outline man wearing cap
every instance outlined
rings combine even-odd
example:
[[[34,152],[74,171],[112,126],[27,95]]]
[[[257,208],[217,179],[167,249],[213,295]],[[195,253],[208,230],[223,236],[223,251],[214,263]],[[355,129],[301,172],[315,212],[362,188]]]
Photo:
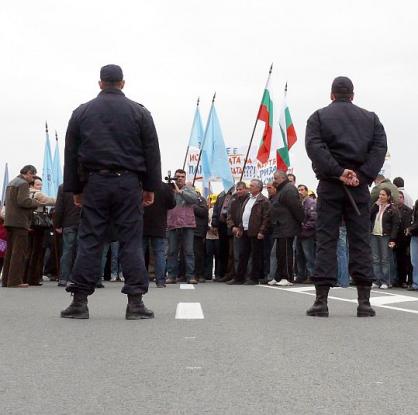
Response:
[[[161,184],[160,154],[157,133],[150,113],[141,105],[126,98],[122,91],[125,84],[121,67],[115,65],[108,65],[101,68],[99,84],[101,91],[96,98],[78,107],[73,113],[68,125],[65,147],[64,191],[74,193],[74,204],[82,207],[77,255],[73,269],[71,280],[66,289],[74,295],[73,301],[69,307],[60,313],[63,318],[90,318],[87,306],[87,296],[94,292],[97,280],[101,272],[101,253],[106,237],[109,224],[114,224],[120,245],[119,255],[124,274],[125,282],[121,292],[128,295],[126,319],[152,318],[154,314],[143,305],[142,297],[148,290],[148,277],[145,267],[142,249],[143,217],[143,207],[151,205],[154,200],[154,192]]]
[[[331,104],[313,113],[307,121],[306,136],[306,149],[319,182],[317,192],[318,196],[316,233],[317,253],[313,278],[316,289],[316,299],[314,304],[306,313],[311,316],[328,316],[327,300],[330,287],[337,282],[337,264],[336,251],[340,222],[345,219],[349,243],[349,269],[351,277],[357,286],[358,300],[357,317],[375,316],[375,312],[370,306],[369,297],[373,277],[370,243],[370,218],[369,214],[370,196],[368,187],[377,176],[383,165],[387,149],[387,144],[385,131],[376,114],[358,107],[352,103],[354,92],[353,84],[349,78],[340,76],[334,79],[331,90]]]

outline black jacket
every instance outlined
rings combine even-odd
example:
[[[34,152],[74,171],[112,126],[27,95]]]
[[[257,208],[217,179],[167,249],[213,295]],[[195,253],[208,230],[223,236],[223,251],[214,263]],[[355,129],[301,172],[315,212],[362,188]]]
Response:
[[[387,149],[387,143],[385,131],[376,114],[358,107],[347,100],[336,100],[326,107],[316,111],[310,117],[307,122],[305,142],[307,153],[312,162],[313,169],[318,179],[327,180],[340,177],[344,169],[352,169],[358,174],[361,184],[371,184],[383,166]]]
[[[227,225],[229,230],[232,230],[233,227],[239,227],[242,219],[242,208],[243,204],[249,197],[249,193],[246,193],[243,197],[239,198],[236,194],[232,196],[230,204],[227,215]]]
[[[412,217],[412,223],[410,227],[408,228],[411,235],[414,236],[418,236],[418,200],[417,200],[414,205],[414,207]]]
[[[277,193],[271,200],[272,206],[270,213],[271,222],[273,229],[272,234],[273,238],[287,238],[299,235],[301,230],[301,225],[304,219],[304,211],[297,188],[287,180],[278,186]]]
[[[141,178],[144,190],[153,191],[161,184],[161,173],[160,154],[157,133],[150,113],[141,105],[125,97],[121,90],[110,88],[101,91],[95,99],[78,107],[73,113],[68,125],[66,136],[64,174],[64,191],[77,194],[81,193],[89,171],[105,169],[112,170],[127,170],[137,173]]]
[[[165,238],[167,229],[167,211],[174,208],[176,204],[174,192],[172,187],[166,183],[161,182],[160,187],[155,192],[153,204],[144,208],[144,224],[143,235],[149,237]]]
[[[202,238],[206,238],[206,234],[208,229],[208,207],[206,199],[199,195],[197,203],[193,205],[196,223],[196,227],[194,230],[194,236]]]
[[[413,210],[407,206],[403,205],[398,207],[400,218],[400,222],[398,234],[398,242],[404,242],[409,243],[410,239],[410,237],[405,235],[405,230],[411,225],[412,219]]]
[[[383,214],[382,221],[382,231],[384,236],[390,236],[390,241],[396,242],[398,236],[400,221],[400,217],[398,209],[392,204],[387,207]],[[379,210],[379,206],[376,204],[374,204],[371,209],[370,218],[371,216],[371,230],[373,231],[375,220]]]
[[[57,197],[56,202],[53,218],[54,228],[64,228],[69,227],[78,226],[80,222],[80,215],[81,209],[74,204],[73,199],[73,193],[63,191],[63,185],[61,184],[58,189]]]

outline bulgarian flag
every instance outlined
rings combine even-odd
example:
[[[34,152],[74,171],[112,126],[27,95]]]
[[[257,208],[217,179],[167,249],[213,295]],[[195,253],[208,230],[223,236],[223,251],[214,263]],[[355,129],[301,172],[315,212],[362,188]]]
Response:
[[[284,100],[281,113],[280,118],[279,124],[282,138],[282,146],[277,149],[276,159],[277,163],[277,169],[279,170],[286,171],[290,165],[289,151],[294,144],[297,140],[296,132],[294,128],[286,98],[287,92],[287,84],[286,82]]]
[[[266,163],[269,158],[271,149],[273,128],[273,101],[270,81],[272,69],[272,65],[271,65],[268,78],[265,89],[263,95],[257,118],[257,120],[263,121],[265,124],[262,139],[258,149],[257,155],[257,159],[262,163]]]

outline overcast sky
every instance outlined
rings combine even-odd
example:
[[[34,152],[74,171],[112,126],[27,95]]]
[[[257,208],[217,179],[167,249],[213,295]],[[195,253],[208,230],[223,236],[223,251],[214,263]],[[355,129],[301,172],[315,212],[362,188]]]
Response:
[[[47,119],[51,132],[57,129],[62,153],[66,127],[72,110],[98,93],[99,68],[104,64],[115,63],[122,65],[126,81],[125,92],[128,97],[145,105],[152,113],[159,135],[164,171],[181,166],[188,140],[197,96],[201,97],[202,118],[205,124],[213,92],[217,92],[216,105],[226,144],[243,145],[249,141],[270,64],[274,62],[275,86],[289,82],[288,101],[299,140],[291,152],[291,161],[299,182],[315,187],[315,180],[303,146],[306,120],[313,111],[329,103],[330,84],[335,76],[346,75],[352,79],[355,87],[355,104],[377,113],[386,129],[392,161],[392,176],[401,175],[414,199],[418,198],[417,147],[415,140],[418,96],[418,36],[416,1],[343,1],[319,0],[314,2],[297,0],[247,1],[138,0],[126,1],[87,0],[36,1],[24,0],[2,3],[0,21],[2,98],[0,102],[1,174],[7,160],[13,177],[24,164],[35,164],[41,173],[45,138],[44,123]]]

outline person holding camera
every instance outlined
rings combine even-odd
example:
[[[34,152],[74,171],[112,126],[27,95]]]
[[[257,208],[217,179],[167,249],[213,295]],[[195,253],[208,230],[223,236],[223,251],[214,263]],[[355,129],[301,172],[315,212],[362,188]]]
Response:
[[[194,230],[196,227],[195,215],[193,206],[198,202],[198,196],[192,186],[186,184],[186,171],[177,168],[174,179],[171,181],[175,194],[176,205],[173,209],[168,211],[167,221],[168,233],[168,250],[167,263],[168,275],[167,284],[175,284],[178,276],[179,264],[179,259],[182,247],[185,263],[185,269],[187,282],[193,284],[198,284],[194,274]]]

